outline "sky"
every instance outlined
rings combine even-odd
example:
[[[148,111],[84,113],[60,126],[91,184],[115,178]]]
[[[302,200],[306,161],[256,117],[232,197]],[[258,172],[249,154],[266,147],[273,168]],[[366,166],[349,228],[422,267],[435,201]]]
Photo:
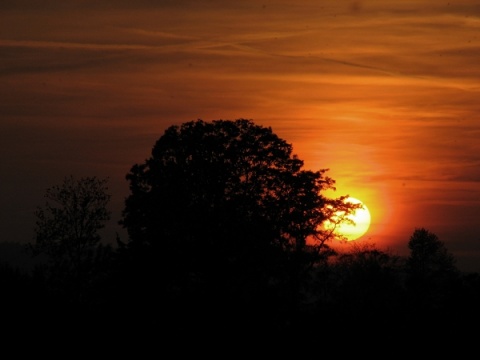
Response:
[[[152,147],[167,127],[198,119],[207,121],[246,118],[266,127],[291,144],[307,170],[330,169],[326,174],[336,180],[336,190],[327,196],[350,195],[366,203],[373,219],[367,233],[358,240],[401,255],[408,254],[408,241],[416,228],[425,228],[436,234],[456,259],[459,269],[480,272],[480,4],[477,0],[445,1],[423,0],[373,0],[369,1],[325,0],[272,1],[186,0],[107,0],[103,1],[1,0],[0,13],[0,241],[31,242],[34,237],[35,208],[44,204],[45,189],[61,183],[66,175],[109,177],[112,217],[103,238],[114,243],[115,231],[126,237],[117,223],[129,189],[125,176],[133,165],[149,158]]]

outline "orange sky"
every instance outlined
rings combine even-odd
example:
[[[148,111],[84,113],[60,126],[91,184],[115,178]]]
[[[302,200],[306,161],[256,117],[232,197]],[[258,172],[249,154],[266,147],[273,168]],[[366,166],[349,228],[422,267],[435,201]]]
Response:
[[[104,1],[73,0],[68,2],[24,0],[2,0],[0,7],[0,155],[2,167],[0,174],[0,240],[32,241],[35,207],[42,205],[45,188],[60,183],[65,175],[110,177],[114,222],[118,221],[129,186],[123,178],[133,164],[145,161],[154,143],[168,126],[200,118],[206,120],[248,118],[273,129],[276,134],[291,143],[308,170],[330,169],[328,174],[338,182],[334,197],[349,194],[365,202],[372,213],[372,226],[362,241],[371,241],[380,247],[406,253],[409,238],[416,227],[424,227],[438,235],[466,270],[480,271],[480,4],[476,0],[441,2],[431,0],[307,1],[183,1],[118,0]]]

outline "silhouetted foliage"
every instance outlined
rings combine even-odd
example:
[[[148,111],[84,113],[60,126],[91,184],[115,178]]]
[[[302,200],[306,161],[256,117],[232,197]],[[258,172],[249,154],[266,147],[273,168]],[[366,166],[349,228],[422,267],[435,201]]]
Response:
[[[333,254],[326,243],[335,234],[320,227],[338,208],[350,213],[356,206],[343,201],[346,197],[327,199],[320,192],[334,188],[334,181],[325,175],[327,168],[315,172],[302,170],[303,162],[292,154],[292,146],[273,133],[271,129],[256,125],[251,120],[237,120],[193,121],[168,128],[155,144],[151,157],[141,164],[134,165],[127,176],[130,186],[131,194],[126,200],[122,223],[128,231],[130,241],[123,247],[142,260],[135,267],[137,272],[145,265],[144,274],[156,274],[145,287],[154,293],[161,287],[163,299],[168,298],[172,304],[183,304],[183,308],[206,307],[229,308],[228,315],[254,313],[266,316],[275,308],[275,316],[282,311],[289,311],[298,304],[302,279],[315,264]],[[251,306],[259,307],[262,311],[251,311]],[[156,298],[152,293],[146,298]]]
[[[424,307],[430,307],[441,306],[449,295],[451,288],[458,279],[458,271],[455,266],[455,260],[452,254],[449,253],[444,243],[440,241],[436,235],[424,228],[419,228],[414,231],[408,243],[410,254],[406,264],[408,276],[408,284],[410,289],[415,295],[415,301],[417,305]]]
[[[68,296],[70,301],[78,301],[85,293],[101,267],[105,267],[112,252],[110,247],[100,244],[99,230],[103,228],[110,217],[110,211],[106,208],[111,196],[108,194],[107,179],[99,179],[95,177],[87,177],[76,179],[72,176],[64,178],[63,183],[47,189],[45,196],[47,200],[43,207],[38,207],[36,213],[35,242],[28,246],[34,256],[43,255],[46,259],[45,263],[36,267],[37,276],[43,276],[52,288]]]
[[[400,257],[384,252],[369,244],[358,245],[354,243],[348,253],[341,254],[338,258],[335,265],[338,282],[337,289],[341,293],[339,301],[351,301],[353,306],[368,307],[374,309],[378,309],[384,306],[393,306],[393,299],[399,297],[397,292],[401,287],[401,278],[398,273],[403,264]],[[343,293],[343,291],[354,292],[349,295]]]
[[[373,244],[359,244],[353,243],[349,251],[339,255],[334,264],[334,276],[335,282],[332,293],[332,297],[337,307],[342,312],[338,316],[337,320],[343,319],[356,326],[354,331],[362,331],[361,327],[368,323],[374,323],[380,328],[385,326],[387,322],[398,322],[404,316],[403,312],[406,296],[403,279],[403,267],[404,263],[400,257],[378,249]],[[387,319],[385,313],[392,314]]]
[[[406,282],[409,298],[410,319],[418,326],[411,331],[427,331],[435,336],[447,339],[455,338],[463,333],[458,328],[461,324],[462,314],[468,300],[464,293],[465,285],[455,265],[455,259],[448,251],[444,243],[440,241],[435,234],[424,228],[417,228],[413,233],[408,243],[410,255],[406,260]],[[469,310],[471,317],[475,314],[473,306]]]
[[[456,271],[455,260],[452,254],[450,254],[446,248],[444,243],[440,241],[436,235],[424,228],[419,228],[414,231],[408,243],[408,247],[411,252],[407,263],[410,273],[417,277],[426,278],[433,276],[439,273],[448,273]]]
[[[402,257],[377,249],[374,245],[352,242],[348,251],[338,254],[327,242],[337,237],[330,226],[327,230],[321,225],[340,211],[347,215],[359,206],[345,202],[346,195],[333,200],[321,195],[326,189],[334,189],[335,181],[326,176],[327,168],[316,172],[303,170],[303,162],[293,155],[291,145],[274,134],[271,129],[255,125],[250,119],[205,121],[199,120],[168,128],[155,143],[150,157],[140,164],[135,164],[127,175],[131,193],[126,199],[121,223],[128,231],[128,242],[118,241],[118,249],[101,245],[98,232],[109,218],[107,179],[67,177],[61,185],[47,189],[45,206],[36,211],[35,242],[27,247],[36,255],[42,255],[46,261],[35,265],[17,258],[14,263],[30,267],[25,272],[0,259],[0,289],[3,293],[0,303],[8,310],[3,323],[14,331],[28,329],[34,337],[45,334],[49,340],[79,334],[84,347],[90,339],[112,336],[136,346],[150,342],[156,345],[161,336],[162,346],[172,339],[190,339],[217,343],[227,341],[243,346],[257,339],[280,339],[292,344],[364,344],[372,342],[393,346],[408,344],[415,349],[425,347],[425,338],[431,336],[444,344],[470,335],[463,324],[474,327],[480,318],[480,274],[460,274],[455,265],[455,260],[435,234],[423,228],[415,229],[408,243],[411,255]],[[4,253],[20,254],[14,244],[3,244]],[[44,324],[49,324],[49,333],[44,333]]]

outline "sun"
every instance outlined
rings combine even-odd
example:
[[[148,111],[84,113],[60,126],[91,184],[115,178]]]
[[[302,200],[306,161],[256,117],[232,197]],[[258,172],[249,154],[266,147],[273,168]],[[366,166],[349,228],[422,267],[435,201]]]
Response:
[[[353,213],[347,216],[346,217],[353,221],[353,224],[347,222],[336,225],[335,230],[336,233],[345,237],[347,241],[355,240],[363,236],[368,230],[370,226],[371,220],[371,216],[369,211],[366,205],[359,200],[353,197],[349,197],[344,201],[356,204],[361,204],[362,208],[355,209]],[[327,220],[327,228],[329,227],[329,223]]]

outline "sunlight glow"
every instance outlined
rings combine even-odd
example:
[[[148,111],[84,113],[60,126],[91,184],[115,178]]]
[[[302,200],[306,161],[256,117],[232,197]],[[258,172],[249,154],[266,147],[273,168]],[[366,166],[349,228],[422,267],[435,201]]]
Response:
[[[350,197],[345,201],[353,203],[358,203],[362,204],[363,208],[357,209],[351,214],[345,217],[353,221],[353,223],[344,222],[336,225],[334,232],[346,238],[347,241],[357,240],[365,234],[368,230],[370,226],[371,220],[371,216],[367,206],[357,199],[352,197]],[[332,228],[334,225],[327,221],[325,226],[328,228]],[[341,218],[343,214],[339,212],[337,219]]]

